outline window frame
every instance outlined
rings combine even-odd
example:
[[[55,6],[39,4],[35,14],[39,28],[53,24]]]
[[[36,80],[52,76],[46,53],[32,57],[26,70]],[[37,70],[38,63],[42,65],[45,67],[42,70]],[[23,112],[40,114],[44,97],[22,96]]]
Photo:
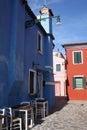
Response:
[[[79,90],[87,88],[86,87],[86,77],[83,75],[76,75],[78,76],[73,76],[73,89],[78,89]],[[82,87],[76,87],[76,79],[79,79],[77,78],[82,78]]]
[[[37,36],[37,49],[39,54],[43,54],[43,50],[42,39],[42,35],[40,31],[38,31]]]
[[[79,64],[83,64],[83,51],[82,50],[79,50],[71,52],[74,54],[72,54],[73,56],[73,64],[78,65]],[[81,52],[81,62],[77,63],[75,63],[74,57],[75,53],[79,53],[77,52]]]
[[[28,92],[30,96],[31,94],[31,96],[36,94],[36,71],[32,69],[29,69],[29,79]],[[32,84],[29,83],[33,82],[29,80],[31,80],[30,73],[30,72],[34,73],[33,86],[32,85],[33,88],[33,92],[31,92],[32,89],[30,85]]]

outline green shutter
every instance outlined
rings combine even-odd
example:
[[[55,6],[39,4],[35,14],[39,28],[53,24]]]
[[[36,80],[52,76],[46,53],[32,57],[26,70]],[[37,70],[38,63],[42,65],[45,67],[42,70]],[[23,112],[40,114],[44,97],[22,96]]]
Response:
[[[76,87],[76,81],[74,76],[72,80],[73,80],[73,89],[77,88]]]
[[[86,77],[83,77],[83,88],[86,88]]]
[[[61,71],[61,65],[60,64],[56,64],[56,71]]]
[[[74,63],[77,63],[77,52],[74,52]]]
[[[86,78],[84,77],[73,77],[73,89],[76,88],[80,88],[78,89],[82,88],[86,88]]]
[[[77,52],[78,63],[79,63],[83,62],[81,60],[81,52]]]
[[[74,63],[82,63],[82,61],[81,52],[74,52]]]

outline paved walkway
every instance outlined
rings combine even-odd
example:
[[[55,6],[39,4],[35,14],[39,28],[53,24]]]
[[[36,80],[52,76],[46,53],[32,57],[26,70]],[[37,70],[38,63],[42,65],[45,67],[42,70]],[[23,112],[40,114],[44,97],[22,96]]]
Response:
[[[87,102],[83,101],[85,102],[81,102],[79,101],[77,102],[67,102],[69,103],[60,110],[61,111],[56,111],[56,112],[43,119],[42,122],[41,122],[33,127],[32,130],[87,130]]]

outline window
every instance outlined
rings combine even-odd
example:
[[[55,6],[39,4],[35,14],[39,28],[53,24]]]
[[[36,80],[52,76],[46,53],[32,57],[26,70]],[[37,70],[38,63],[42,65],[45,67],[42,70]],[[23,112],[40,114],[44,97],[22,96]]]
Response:
[[[82,89],[86,87],[86,81],[85,77],[73,77],[73,88],[76,89]]]
[[[55,56],[58,57],[58,53],[56,53]]]
[[[40,32],[38,32],[38,52],[41,53],[42,53],[42,36]]]
[[[56,71],[61,71],[61,64],[56,64]]]
[[[29,94],[32,95],[36,93],[36,71],[32,70],[29,70]]]
[[[76,51],[78,52],[73,52],[73,60],[74,64],[82,64],[82,51]]]

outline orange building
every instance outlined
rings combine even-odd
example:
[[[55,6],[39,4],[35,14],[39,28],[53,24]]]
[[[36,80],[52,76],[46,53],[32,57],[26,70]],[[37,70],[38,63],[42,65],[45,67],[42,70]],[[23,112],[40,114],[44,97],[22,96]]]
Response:
[[[67,91],[69,100],[87,100],[87,42],[83,42],[85,43],[80,43],[68,44],[64,44],[63,46],[66,50],[67,68],[67,74],[68,78],[67,83]]]

